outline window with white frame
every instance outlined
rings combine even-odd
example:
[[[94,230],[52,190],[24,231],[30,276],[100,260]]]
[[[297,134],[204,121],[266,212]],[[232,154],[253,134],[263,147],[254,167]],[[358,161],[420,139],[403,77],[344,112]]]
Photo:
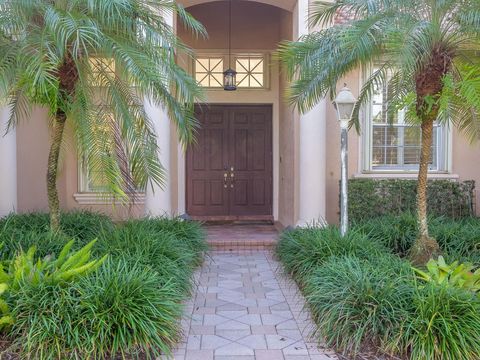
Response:
[[[240,89],[262,89],[267,87],[266,55],[261,53],[253,54],[232,54],[232,66],[237,73],[237,87]],[[228,55],[214,55],[202,54],[195,59],[194,64],[193,73],[196,80],[200,86],[213,89],[223,89],[223,73],[228,65]]]
[[[101,151],[105,156],[109,156],[118,150],[118,146],[115,143],[115,139],[119,139],[119,131],[118,124],[115,118],[114,111],[110,105],[105,103],[105,96],[104,89],[106,77],[113,77],[116,72],[115,62],[113,58],[97,57],[92,57],[89,59],[92,75],[92,79],[90,83],[95,94],[96,108],[96,114],[92,130],[103,135],[104,141],[100,144],[96,144],[102,148],[97,150]],[[88,169],[84,160],[79,159],[79,192],[103,193],[108,191],[107,179],[103,171],[97,171],[92,169]],[[129,171],[127,168],[122,171]],[[130,106],[140,106],[137,104]]]
[[[419,126],[408,124],[405,119],[404,110],[395,111],[387,110],[388,88],[386,84],[380,84],[375,87],[373,95],[365,112],[364,153],[364,171],[417,171],[420,158],[421,131]],[[429,171],[447,171],[447,151],[448,135],[446,127],[435,123],[432,148],[432,154],[429,166]]]
[[[105,140],[101,145],[102,147],[102,151],[106,154],[110,153],[114,151],[113,137],[109,136],[112,126],[115,126],[115,120],[113,112],[107,107],[99,107],[99,112],[97,117],[93,129],[96,133],[102,133]],[[108,188],[107,185],[107,180],[104,173],[100,171],[96,171],[92,169],[88,169],[86,165],[82,163],[81,168],[81,176],[82,174],[81,184],[83,192],[106,192]]]

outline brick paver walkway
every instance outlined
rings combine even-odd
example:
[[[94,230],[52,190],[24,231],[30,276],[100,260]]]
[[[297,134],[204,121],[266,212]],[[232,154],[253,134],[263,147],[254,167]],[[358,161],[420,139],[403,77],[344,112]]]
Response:
[[[254,360],[301,360],[305,359],[322,360],[336,359],[335,355],[327,350],[319,348],[312,336],[313,326],[308,314],[304,309],[304,302],[295,284],[290,280],[284,277],[278,263],[272,257],[271,253],[267,251],[229,253],[213,252],[197,275],[198,287],[194,298],[187,306],[187,314],[183,322],[185,341],[175,352],[174,358],[178,360]]]

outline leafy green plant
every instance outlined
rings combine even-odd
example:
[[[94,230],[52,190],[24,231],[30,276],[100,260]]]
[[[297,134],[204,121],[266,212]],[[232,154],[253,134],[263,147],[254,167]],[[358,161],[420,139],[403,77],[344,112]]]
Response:
[[[361,259],[373,259],[388,252],[386,248],[359,232],[354,230],[348,232],[346,236],[342,237],[338,229],[333,226],[329,226],[322,228],[313,226],[306,228],[298,228],[288,231],[283,232],[277,245],[276,252],[283,264],[287,272],[291,273],[300,283],[303,283],[306,277],[313,271],[328,260],[331,256],[355,256]]]
[[[355,224],[352,228],[364,234],[370,239],[383,244],[394,253],[400,256],[406,256],[408,253],[417,235],[417,221],[414,214],[407,212],[396,215],[387,215],[380,217],[370,219],[366,221]]]
[[[469,291],[476,292],[480,292],[480,268],[473,272],[474,266],[467,263],[459,264],[458,260],[450,264],[447,264],[442,256],[439,256],[437,260],[432,259],[426,264],[427,272],[416,268],[413,268],[419,279],[425,282],[430,282],[439,285],[446,285],[463,289]]]
[[[388,347],[390,351],[407,356],[412,360],[478,360],[480,352],[480,298],[461,288],[439,286],[433,283],[429,283],[425,286],[417,289],[413,296],[411,306],[406,317],[402,319],[400,330],[397,335],[392,337]]]
[[[354,355],[364,348],[373,347],[382,347],[387,340],[398,334],[400,322],[407,316],[407,312],[414,291],[413,278],[409,264],[394,257],[385,255],[378,258],[373,262],[350,256],[344,257],[331,257],[327,262],[320,266],[307,277],[305,289],[306,299],[318,326],[318,335],[323,337],[328,345],[332,346],[348,355]]]
[[[13,318],[10,314],[10,310],[9,306],[7,302],[3,297],[5,293],[8,289],[8,285],[5,283],[0,283],[0,330],[2,330],[7,327],[11,326],[14,322]]]
[[[431,233],[437,240],[446,258],[452,261],[454,260],[458,260],[462,262],[471,262],[477,266],[480,266],[480,219],[476,218],[466,218],[456,221],[447,221],[443,219],[431,226]]]
[[[71,240],[64,247],[57,258],[51,257],[46,257],[42,259],[37,259],[35,255],[36,249],[33,245],[26,253],[22,252],[13,259],[9,261],[6,269],[0,264],[0,281],[8,284],[11,289],[16,290],[22,286],[25,281],[35,286],[42,283],[49,284],[58,284],[70,281],[77,277],[84,276],[98,269],[102,263],[106,260],[107,254],[101,258],[91,260],[91,250],[96,241],[92,241],[79,250],[74,252],[70,252],[75,240]]]

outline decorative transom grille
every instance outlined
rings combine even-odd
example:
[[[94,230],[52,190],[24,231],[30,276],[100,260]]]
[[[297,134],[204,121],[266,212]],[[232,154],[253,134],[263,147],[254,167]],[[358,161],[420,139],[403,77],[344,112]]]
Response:
[[[213,57],[211,58],[197,58],[195,62],[195,76],[196,80],[201,86],[206,87],[223,87],[223,80],[224,62],[223,58]]]
[[[264,76],[264,57],[237,57],[236,60],[237,82],[237,86],[240,87],[260,88],[264,86],[265,81]]]
[[[92,74],[92,78],[91,85],[97,87],[108,86],[108,78],[112,79],[115,74],[115,63],[114,59],[110,58],[98,57],[90,57],[89,60]]]

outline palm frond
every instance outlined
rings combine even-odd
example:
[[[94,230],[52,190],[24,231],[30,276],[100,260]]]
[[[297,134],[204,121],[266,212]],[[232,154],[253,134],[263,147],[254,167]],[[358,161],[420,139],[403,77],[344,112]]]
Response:
[[[84,166],[96,180],[104,182],[108,191],[123,199],[134,192],[134,186],[144,190],[149,182],[161,185],[165,179],[165,171],[160,163],[153,122],[160,119],[150,119],[143,106],[144,99],[150,99],[155,105],[164,109],[175,124],[181,141],[185,145],[194,139],[197,123],[193,114],[193,103],[202,99],[202,93],[197,83],[175,62],[175,51],[181,51],[191,57],[193,53],[176,35],[167,18],[175,17],[197,36],[206,37],[206,29],[180,5],[171,0],[77,0],[54,2],[47,0],[5,0],[0,3],[0,96],[10,100],[11,117],[10,126],[15,126],[20,118],[27,117],[31,105],[48,106],[52,115],[60,109],[68,115],[68,122],[74,132],[75,146]],[[59,73],[66,63],[71,65],[66,73]],[[68,76],[62,82],[60,76]]]

